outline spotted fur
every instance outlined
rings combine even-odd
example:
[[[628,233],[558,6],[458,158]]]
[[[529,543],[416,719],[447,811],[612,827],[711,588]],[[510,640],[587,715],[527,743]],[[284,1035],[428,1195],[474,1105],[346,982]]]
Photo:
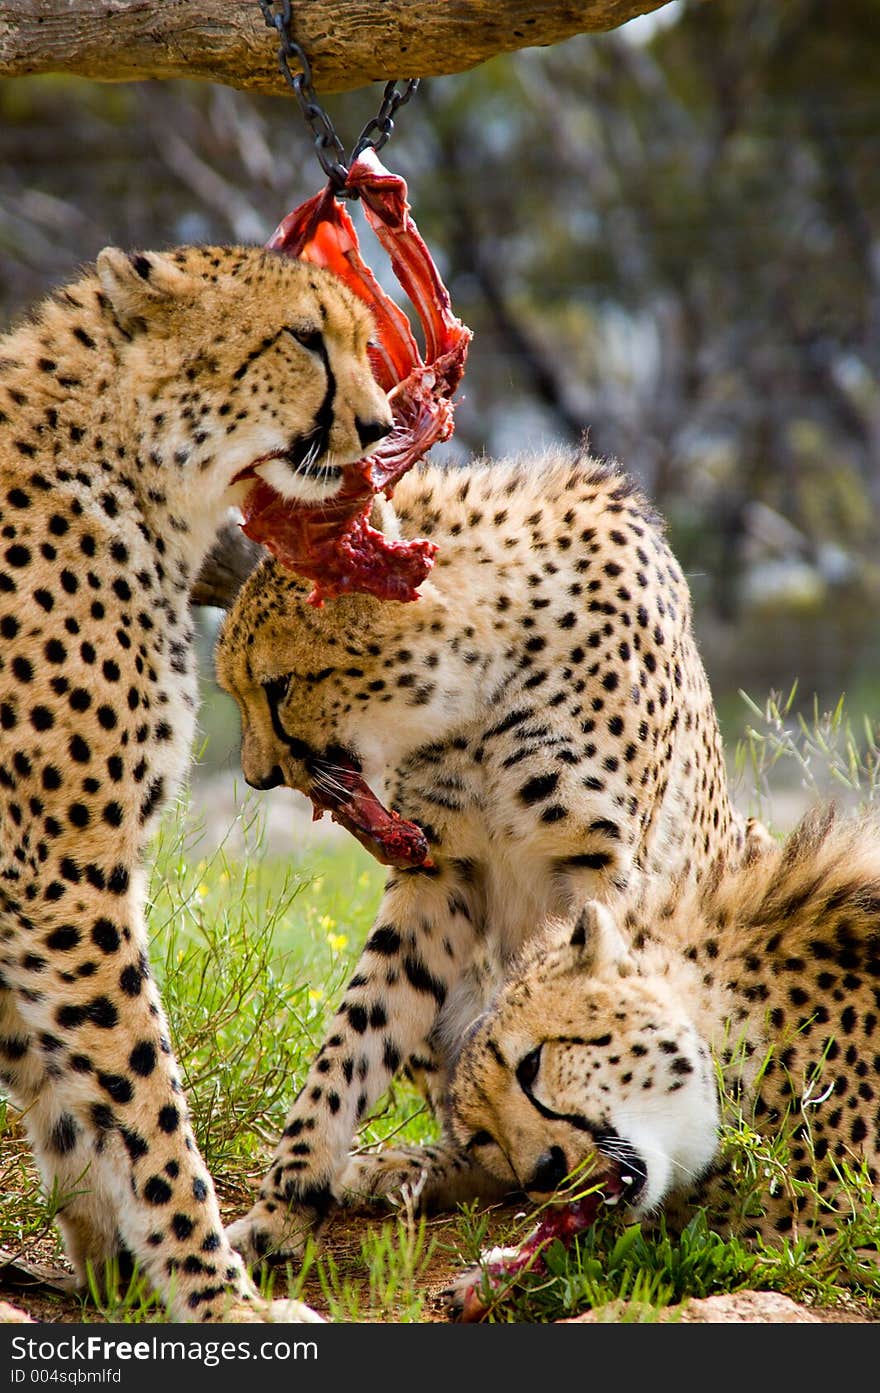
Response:
[[[63,1197],[57,1218],[78,1277],[124,1249],[137,1259],[178,1319],[245,1318],[257,1293],[224,1236],[212,1183],[195,1145],[158,992],[148,965],[143,917],[145,852],[159,812],[186,769],[197,699],[188,589],[220,525],[247,488],[235,478],[251,465],[289,498],[333,494],[340,466],[362,454],[361,423],[389,425],[389,410],[366,361],[369,317],[330,274],[251,248],[185,248],[166,254],[102,251],[95,268],[42,305],[32,318],[0,341],[0,1055],[0,1078],[24,1116],[47,1187]],[[322,425],[321,447],[312,461],[316,419]]]
[[[493,1187],[454,1147],[345,1162],[357,1123],[403,1066],[427,1076],[430,1092],[441,1098],[464,1029],[490,1000],[528,936],[592,896],[605,897],[639,883],[645,873],[682,871],[696,878],[718,853],[741,853],[744,825],[730,803],[712,701],[692,633],[689,592],[653,510],[626,476],[583,455],[557,450],[538,458],[451,470],[426,465],[401,480],[383,530],[432,537],[439,545],[437,565],[418,602],[407,607],[362,596],[345,597],[318,611],[305,604],[305,587],[267,562],[246,583],[217,647],[218,678],[241,706],[243,773],[258,788],[279,783],[309,789],[308,756],[343,750],[358,759],[368,782],[394,808],[425,828],[433,865],[391,874],[372,933],[325,1042],[300,1092],[256,1205],[231,1231],[235,1244],[253,1261],[269,1251],[293,1252],[341,1193],[380,1193],[430,1166],[439,1199]]]
[[[592,904],[573,930],[555,931],[521,963],[462,1052],[451,1090],[452,1131],[465,1150],[503,1183],[546,1197],[576,1166],[595,1157],[597,1177],[624,1162],[627,1196],[637,1217],[665,1207],[670,1223],[686,1223],[696,1205],[707,1205],[713,1228],[771,1240],[834,1228],[852,1204],[840,1186],[844,1166],[866,1173],[868,1189],[880,1197],[880,826],[876,819],[843,821],[830,813],[810,815],[783,847],[694,883],[654,884],[634,903]],[[765,1167],[749,1187],[738,1183],[718,1139],[722,1122],[743,1123],[774,1145],[788,1146],[788,1163]]]

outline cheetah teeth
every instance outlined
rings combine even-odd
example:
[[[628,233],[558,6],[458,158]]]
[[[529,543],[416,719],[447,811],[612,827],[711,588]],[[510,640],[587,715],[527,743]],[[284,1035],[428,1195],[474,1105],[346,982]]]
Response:
[[[617,1206],[624,1197],[625,1190],[620,1190],[610,1195],[603,1195],[603,1199],[606,1206]],[[634,1183],[632,1175],[621,1175],[619,1178],[622,1186],[627,1188]]]

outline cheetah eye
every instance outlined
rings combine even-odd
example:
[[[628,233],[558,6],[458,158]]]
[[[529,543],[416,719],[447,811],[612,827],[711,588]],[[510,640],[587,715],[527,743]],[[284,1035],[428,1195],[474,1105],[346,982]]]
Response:
[[[266,680],[261,684],[271,704],[276,704],[286,696],[289,690],[291,681],[291,674],[285,674],[273,679]]]
[[[286,331],[302,346],[311,352],[320,354],[323,350],[324,344],[323,335],[319,330],[287,326]]]
[[[479,1130],[470,1138],[467,1144],[468,1151],[473,1148],[494,1145],[494,1139],[488,1131],[484,1130]]]
[[[539,1046],[522,1058],[516,1069],[516,1077],[521,1087],[527,1091],[535,1081],[539,1072],[541,1056],[541,1046]]]

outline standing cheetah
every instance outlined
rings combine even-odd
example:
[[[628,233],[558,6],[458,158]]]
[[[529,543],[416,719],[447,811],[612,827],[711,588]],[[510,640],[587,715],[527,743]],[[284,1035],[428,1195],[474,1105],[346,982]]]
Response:
[[[248,1260],[295,1251],[343,1191],[382,1193],[427,1167],[426,1197],[493,1193],[492,1178],[456,1148],[396,1149],[345,1165],[357,1123],[402,1066],[427,1073],[429,1091],[441,1098],[465,1028],[483,1010],[528,936],[593,896],[604,898],[638,884],[645,873],[699,875],[717,854],[740,855],[746,830],[731,805],[712,701],[692,633],[689,592],[653,511],[627,477],[580,454],[558,450],[541,457],[449,471],[427,465],[403,478],[383,519],[384,532],[428,536],[439,544],[438,561],[418,603],[408,607],[353,595],[315,611],[299,581],[266,562],[249,577],[223,630],[217,653],[218,681],[240,704],[244,777],[259,789],[287,782],[323,805],[355,768],[427,836],[430,861],[391,872],[376,922],[330,1031],[296,1101],[256,1205],[229,1233]],[[350,823],[343,798],[334,815]]]
[[[588,1157],[598,1160],[593,1176],[641,1218],[663,1205],[674,1223],[687,1222],[695,1205],[706,1205],[713,1228],[773,1239],[835,1228],[851,1204],[841,1186],[844,1167],[864,1168],[867,1185],[880,1198],[880,823],[875,819],[838,820],[832,812],[810,814],[784,845],[694,883],[658,881],[633,903],[590,904],[574,924],[534,944],[462,1050],[450,1093],[452,1132],[465,1150],[503,1183],[543,1199]],[[743,1120],[761,1136],[788,1139],[789,1166],[767,1168],[747,1194],[735,1183],[719,1146],[719,1122]]]
[[[127,255],[110,247],[79,280],[57,293],[0,343],[0,847],[0,1077],[24,1116],[46,1184],[63,1197],[58,1220],[78,1278],[122,1250],[134,1255],[176,1318],[211,1320],[254,1314],[256,1291],[222,1232],[213,1185],[195,1146],[158,993],[147,962],[143,916],[145,851],[159,812],[185,771],[194,726],[196,684],[189,588],[230,507],[239,504],[256,474],[287,498],[320,499],[337,491],[344,467],[390,428],[390,414],[365,353],[371,326],[366,310],[328,273],[257,249],[207,248]]]

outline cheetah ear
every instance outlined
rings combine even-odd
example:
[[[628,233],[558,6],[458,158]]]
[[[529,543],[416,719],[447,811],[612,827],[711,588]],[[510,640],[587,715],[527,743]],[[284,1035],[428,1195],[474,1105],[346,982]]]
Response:
[[[619,970],[627,970],[631,964],[628,947],[616,924],[613,914],[607,907],[592,899],[584,905],[571,933],[570,946],[578,951],[580,969],[594,973],[604,968],[617,966]]]
[[[191,589],[190,600],[193,605],[217,607],[229,611],[234,604],[239,591],[250,573],[266,555],[264,548],[251,541],[245,536],[237,522],[228,521],[220,531]]]
[[[173,303],[191,295],[195,289],[193,279],[169,257],[160,253],[127,253],[115,247],[106,247],[98,254],[96,268],[102,287],[117,317],[125,327],[131,327],[135,321],[150,319]]]

